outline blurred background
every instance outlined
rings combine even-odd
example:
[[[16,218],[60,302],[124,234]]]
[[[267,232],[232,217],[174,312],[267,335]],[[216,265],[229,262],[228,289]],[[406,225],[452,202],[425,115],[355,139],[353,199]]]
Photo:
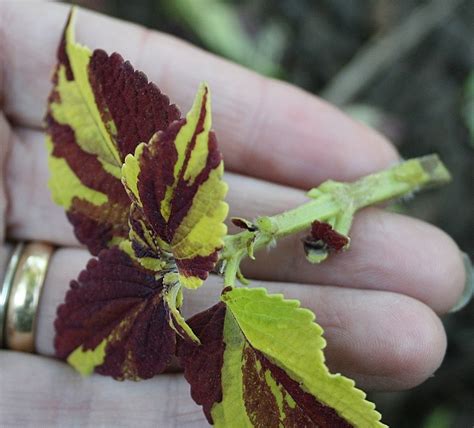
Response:
[[[453,183],[436,191],[420,194],[408,204],[397,203],[393,209],[434,223],[449,233],[472,259],[474,255],[474,0],[432,0],[426,1],[404,0],[272,0],[80,0],[73,3],[175,35],[266,75],[291,82],[334,103],[354,117],[376,128],[391,139],[405,158],[438,152],[453,174]],[[449,340],[447,356],[442,366],[431,379],[413,390],[396,393],[374,393],[370,396],[384,416],[384,421],[393,427],[454,428],[474,428],[474,301],[462,311],[444,318]],[[414,251],[424,251],[421,243]]]

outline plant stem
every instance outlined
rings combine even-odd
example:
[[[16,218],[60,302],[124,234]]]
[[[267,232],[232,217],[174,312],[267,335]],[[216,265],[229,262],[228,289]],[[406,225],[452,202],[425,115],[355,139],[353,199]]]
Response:
[[[366,176],[352,183],[335,182],[330,180],[323,183],[318,187],[310,190],[307,194],[312,200],[298,207],[277,215],[261,217],[254,221],[255,231],[248,230],[225,237],[225,246],[221,253],[221,260],[225,286],[234,285],[238,274],[241,260],[248,255],[253,258],[253,251],[272,244],[279,238],[305,230],[310,228],[312,222],[316,220],[331,223],[335,230],[343,234],[348,234],[355,212],[364,207],[404,196],[410,195],[422,188],[431,187],[443,184],[450,180],[450,174],[436,154],[405,161],[389,169]]]

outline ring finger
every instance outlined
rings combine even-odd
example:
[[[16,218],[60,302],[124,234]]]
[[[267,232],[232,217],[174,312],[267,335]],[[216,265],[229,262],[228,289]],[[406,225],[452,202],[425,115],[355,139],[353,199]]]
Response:
[[[290,283],[257,281],[255,285],[265,286],[272,292],[283,292],[287,298],[296,298],[302,302],[302,306],[307,307],[316,313],[318,322],[325,328],[325,336],[328,342],[326,353],[331,370],[356,378],[362,387],[372,389],[397,389],[411,387],[421,382],[433,372],[441,362],[446,347],[444,330],[438,317],[425,305],[409,297],[389,292]],[[57,306],[62,303],[69,283],[86,264],[90,257],[86,251],[79,249],[58,249],[52,258],[39,307],[36,340],[37,351],[42,355],[54,355],[53,342],[54,333],[53,326]],[[212,276],[200,290],[186,293],[184,311],[186,317],[208,308],[218,301],[222,283],[220,278]]]

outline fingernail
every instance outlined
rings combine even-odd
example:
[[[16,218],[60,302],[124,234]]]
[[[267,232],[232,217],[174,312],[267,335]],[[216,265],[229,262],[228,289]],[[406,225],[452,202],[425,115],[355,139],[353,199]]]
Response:
[[[450,313],[456,312],[462,309],[469,303],[473,296],[474,290],[474,281],[473,266],[471,261],[469,257],[466,253],[462,253],[463,257],[464,264],[465,270],[465,285],[463,293],[460,298],[449,312]]]

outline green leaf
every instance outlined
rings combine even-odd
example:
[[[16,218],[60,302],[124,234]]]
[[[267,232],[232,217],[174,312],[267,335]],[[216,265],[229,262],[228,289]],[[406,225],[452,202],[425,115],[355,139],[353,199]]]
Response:
[[[185,375],[190,383],[193,397],[203,407],[208,420],[218,426],[231,426],[247,427],[272,426],[295,427],[301,426],[362,427],[384,427],[374,405],[365,400],[365,393],[356,388],[353,381],[339,374],[331,374],[325,364],[323,349],[325,345],[322,328],[314,322],[314,315],[308,310],[301,308],[297,300],[285,300],[282,295],[269,295],[264,288],[227,288],[222,295],[222,303],[192,318],[188,322],[201,340],[200,346],[183,342],[179,346],[179,355],[185,370]],[[210,379],[203,384],[197,374],[198,368]],[[223,348],[217,345],[223,343]]]

